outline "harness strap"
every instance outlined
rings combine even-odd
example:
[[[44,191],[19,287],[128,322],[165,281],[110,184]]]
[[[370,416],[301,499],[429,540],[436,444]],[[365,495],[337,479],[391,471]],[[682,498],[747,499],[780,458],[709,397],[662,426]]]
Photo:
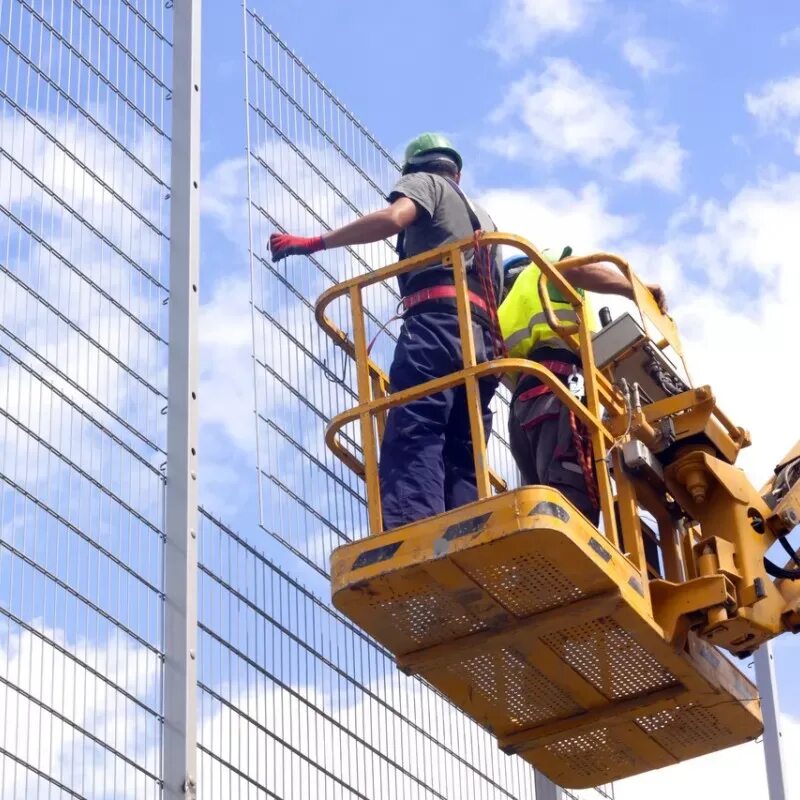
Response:
[[[449,298],[456,298],[456,292],[455,286],[445,285],[439,285],[420,290],[403,298],[402,303],[404,310],[408,311],[423,302],[430,300]],[[483,311],[488,313],[488,306],[484,299],[474,292],[468,290],[468,296],[471,303]]]
[[[402,319],[404,315],[397,313],[380,326],[378,330],[369,343],[367,349],[367,356],[369,357],[373,348],[381,334],[385,331],[392,322]]]
[[[448,176],[440,175],[460,198],[464,204],[473,232],[477,233],[482,230],[482,226],[473,203],[467,196],[461,188],[458,183]],[[405,240],[405,229],[398,234],[396,245],[396,249],[399,259],[403,261],[406,257]],[[499,269],[496,276],[499,284],[499,295],[502,295],[504,276],[502,269]]]
[[[592,456],[592,446],[587,434],[585,426],[578,421],[574,412],[570,411],[569,417],[572,430],[574,444],[577,454],[579,464],[582,470],[587,492],[593,507],[597,509],[600,505]]]
[[[555,374],[566,376],[572,374],[573,365],[560,361],[548,360],[537,362]],[[529,400],[550,392],[551,390],[549,386],[545,384],[541,384],[521,393],[517,399],[522,401]]]
[[[503,358],[507,357],[508,353],[502,333],[499,318],[494,284],[491,277],[491,270],[490,257],[487,249],[479,242],[481,230],[477,230],[474,234],[474,259],[477,264],[483,291],[488,304],[488,313],[495,355]]]
[[[599,498],[592,454],[592,446],[585,426],[577,418],[574,412],[570,410],[569,418],[572,435],[578,463],[582,471],[589,499],[595,509],[599,507]],[[542,360],[540,364],[555,374],[564,375],[572,375],[573,365],[562,361]],[[551,393],[551,388],[546,384],[540,384],[520,394],[516,400],[523,401],[530,400]],[[522,427],[529,429],[553,416],[549,414],[542,414]]]
[[[399,302],[397,313],[381,325],[367,347],[367,355],[369,356],[380,335],[386,330],[391,323],[403,319],[405,313],[421,303],[428,301],[456,297],[455,286],[441,285],[426,288],[405,297]],[[489,313],[487,303],[475,292],[469,291],[468,296],[471,303],[485,313]],[[399,312],[402,305],[403,311]]]

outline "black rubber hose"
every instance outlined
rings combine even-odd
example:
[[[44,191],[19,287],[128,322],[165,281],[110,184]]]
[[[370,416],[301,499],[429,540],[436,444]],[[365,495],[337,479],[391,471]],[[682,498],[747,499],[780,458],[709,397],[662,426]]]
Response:
[[[800,566],[800,558],[791,545],[787,542],[785,537],[780,537],[779,541],[784,549],[790,557],[793,562],[798,566]]]
[[[800,568],[792,570],[787,569],[778,566],[765,557],[764,559],[764,564],[766,572],[771,576],[775,578],[790,580],[800,580]]]

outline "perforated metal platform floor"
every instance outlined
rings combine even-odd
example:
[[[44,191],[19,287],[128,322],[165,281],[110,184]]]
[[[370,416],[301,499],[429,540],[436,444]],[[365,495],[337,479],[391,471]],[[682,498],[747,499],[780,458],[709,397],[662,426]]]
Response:
[[[602,784],[754,739],[763,731],[756,688],[712,647],[692,635],[685,651],[675,653],[652,620],[636,568],[556,492],[545,487],[526,487],[427,521],[339,547],[332,556],[334,605],[395,654],[400,669],[420,675],[496,736],[503,751],[521,755],[562,787],[581,788]]]

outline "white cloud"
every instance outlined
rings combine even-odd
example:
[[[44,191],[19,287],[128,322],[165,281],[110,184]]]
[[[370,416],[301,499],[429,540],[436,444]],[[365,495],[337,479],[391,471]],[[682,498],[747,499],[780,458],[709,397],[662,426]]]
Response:
[[[766,83],[758,92],[745,94],[746,109],[758,120],[764,130],[776,132],[785,139],[793,142],[795,154],[800,155],[800,74]]]
[[[547,59],[545,70],[537,75],[530,73],[512,84],[503,101],[490,117],[500,133],[485,140],[485,147],[507,158],[520,158],[553,164],[571,159],[586,167],[605,167],[627,159],[628,167],[621,172],[623,180],[652,183],[663,189],[674,190],[678,188],[685,153],[678,142],[676,129],[638,123],[635,111],[623,94],[600,79],[589,76],[569,59]]]
[[[649,800],[673,800],[678,797],[694,798],[705,797],[740,797],[765,798],[767,794],[766,774],[762,744],[753,742],[656,771],[615,783],[615,800],[638,800],[645,797]],[[789,774],[787,797],[795,797],[791,789],[800,785],[800,771],[797,767],[797,761],[793,756],[800,748],[800,721],[784,717],[783,725],[785,766]]]
[[[100,644],[83,640],[68,644],[63,630],[48,628],[33,622],[40,635],[4,626],[0,640],[0,676],[35,699],[31,700],[0,681],[0,705],[5,723],[0,727],[0,747],[83,796],[152,799],[159,795],[159,786],[114,753],[82,734],[86,731],[146,771],[160,773],[156,719],[112,687],[116,686],[141,701],[156,703],[159,695],[160,661],[141,646],[134,645],[120,637]],[[62,796],[50,783],[36,781],[31,773],[21,768],[0,770],[0,795],[6,800],[22,800],[31,796],[34,785],[44,797]],[[72,726],[59,721],[59,715],[73,722]],[[85,669],[80,662],[90,665],[97,674]]]
[[[639,234],[635,217],[613,214],[603,193],[592,183],[575,193],[556,187],[535,187],[527,190],[489,189],[477,199],[489,209],[500,229],[519,233],[541,247],[557,247],[570,243],[576,253],[609,249],[622,254],[645,281],[661,283],[667,293],[671,311],[678,322],[695,384],[710,383],[726,413],[753,434],[754,445],[742,452],[740,463],[759,487],[778,460],[800,435],[796,417],[796,399],[800,394],[800,373],[787,367],[785,349],[796,337],[796,297],[800,295],[800,275],[795,264],[800,247],[800,173],[765,179],[742,189],[727,202],[691,200],[675,216],[662,242],[645,242]],[[755,369],[760,378],[747,379]]]
[[[588,184],[575,193],[559,187],[545,186],[526,190],[508,189],[495,189],[484,192],[478,200],[488,210],[500,230],[518,233],[544,248],[556,248],[571,244],[575,252],[588,252],[603,249],[632,231],[635,225],[630,219],[612,214],[607,208],[607,198],[595,184]]]
[[[796,399],[800,394],[800,374],[786,367],[785,348],[796,336],[795,298],[800,290],[800,275],[796,267],[796,254],[800,249],[800,172],[765,180],[742,189],[727,203],[693,201],[676,219],[667,241],[655,247],[630,242],[619,245],[638,271],[650,279],[663,282],[679,325],[696,383],[711,383],[722,407],[736,423],[752,431],[754,445],[743,452],[740,461],[756,485],[761,485],[776,461],[800,435],[796,419]],[[746,378],[755,369],[762,378],[753,382]]]
[[[214,220],[226,236],[246,254],[248,247],[247,184],[247,160],[243,157],[222,161],[213,167],[203,180],[203,191],[201,195],[201,211],[203,215]]]
[[[511,86],[502,104],[491,116],[495,123],[522,122],[533,141],[537,156],[550,162],[572,156],[581,163],[590,164],[629,148],[634,141],[637,131],[631,110],[622,97],[609,86],[588,76],[567,58],[547,59],[545,70],[538,75],[528,74]]]
[[[674,63],[671,57],[671,45],[664,40],[648,37],[635,36],[625,40],[622,47],[622,52],[625,59],[632,67],[645,77],[658,73],[668,72],[674,69]]]
[[[201,365],[200,389],[203,400],[201,407],[201,424],[223,426],[231,443],[249,455],[255,456],[253,411],[252,332],[249,279],[242,277],[224,277],[214,284],[210,300],[201,306],[198,334],[199,346],[203,354]]]
[[[0,115],[0,137],[7,155],[0,160],[0,201],[10,214],[24,220],[36,232],[32,237],[22,233],[10,216],[0,216],[0,245],[11,259],[0,279],[3,325],[29,349],[58,367],[65,379],[6,338],[5,343],[15,356],[0,358],[0,407],[32,432],[28,434],[8,421],[0,431],[0,471],[76,525],[96,530],[88,515],[101,495],[95,483],[99,481],[152,522],[159,523],[162,497],[160,480],[45,385],[46,380],[67,398],[128,442],[132,437],[106,412],[93,404],[83,393],[96,398],[116,415],[155,441],[162,441],[166,417],[158,413],[164,401],[128,373],[123,365],[163,391],[166,384],[166,347],[134,320],[165,336],[167,309],[161,302],[163,296],[117,253],[118,249],[149,273],[163,278],[167,262],[167,243],[141,217],[167,231],[164,196],[156,181],[143,175],[131,158],[79,114],[56,115],[28,108],[27,115]],[[125,146],[159,172],[164,171],[163,152],[144,129],[132,130]],[[51,455],[47,447],[61,451],[88,476],[80,477],[66,462]],[[143,448],[146,459],[161,460],[150,448]],[[74,214],[53,199],[53,194],[72,206]],[[96,107],[96,116],[106,118],[105,109]],[[31,367],[31,372],[18,365],[15,358]]]
[[[505,0],[490,31],[490,45],[500,56],[503,60],[511,60],[516,56],[532,50],[545,39],[550,36],[574,34],[587,25],[602,0]]]
[[[779,40],[780,46],[788,46],[800,43],[800,25],[785,32],[780,36]]]
[[[763,124],[777,124],[800,117],[800,75],[796,75],[769,82],[762,87],[758,92],[746,94],[746,109]]]
[[[668,191],[676,191],[680,188],[682,171],[687,154],[678,141],[677,130],[673,127],[658,131],[653,137],[642,140],[637,146],[630,163],[622,173],[623,180],[635,183],[649,183]]]

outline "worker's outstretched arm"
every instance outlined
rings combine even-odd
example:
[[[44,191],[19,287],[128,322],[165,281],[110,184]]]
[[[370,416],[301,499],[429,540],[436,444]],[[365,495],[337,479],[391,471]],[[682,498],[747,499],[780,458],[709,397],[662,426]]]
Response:
[[[632,284],[618,270],[599,263],[586,265],[569,268],[562,273],[567,280],[576,288],[603,294],[615,294],[634,300]],[[667,307],[665,296],[660,286],[652,284],[647,287],[653,295],[662,313],[666,313]]]
[[[275,233],[270,236],[270,248],[273,262],[291,255],[307,255],[324,249],[375,242],[396,234],[410,225],[417,217],[418,209],[415,203],[407,197],[400,197],[389,206],[360,218],[339,228],[315,237],[301,237],[288,234]]]

